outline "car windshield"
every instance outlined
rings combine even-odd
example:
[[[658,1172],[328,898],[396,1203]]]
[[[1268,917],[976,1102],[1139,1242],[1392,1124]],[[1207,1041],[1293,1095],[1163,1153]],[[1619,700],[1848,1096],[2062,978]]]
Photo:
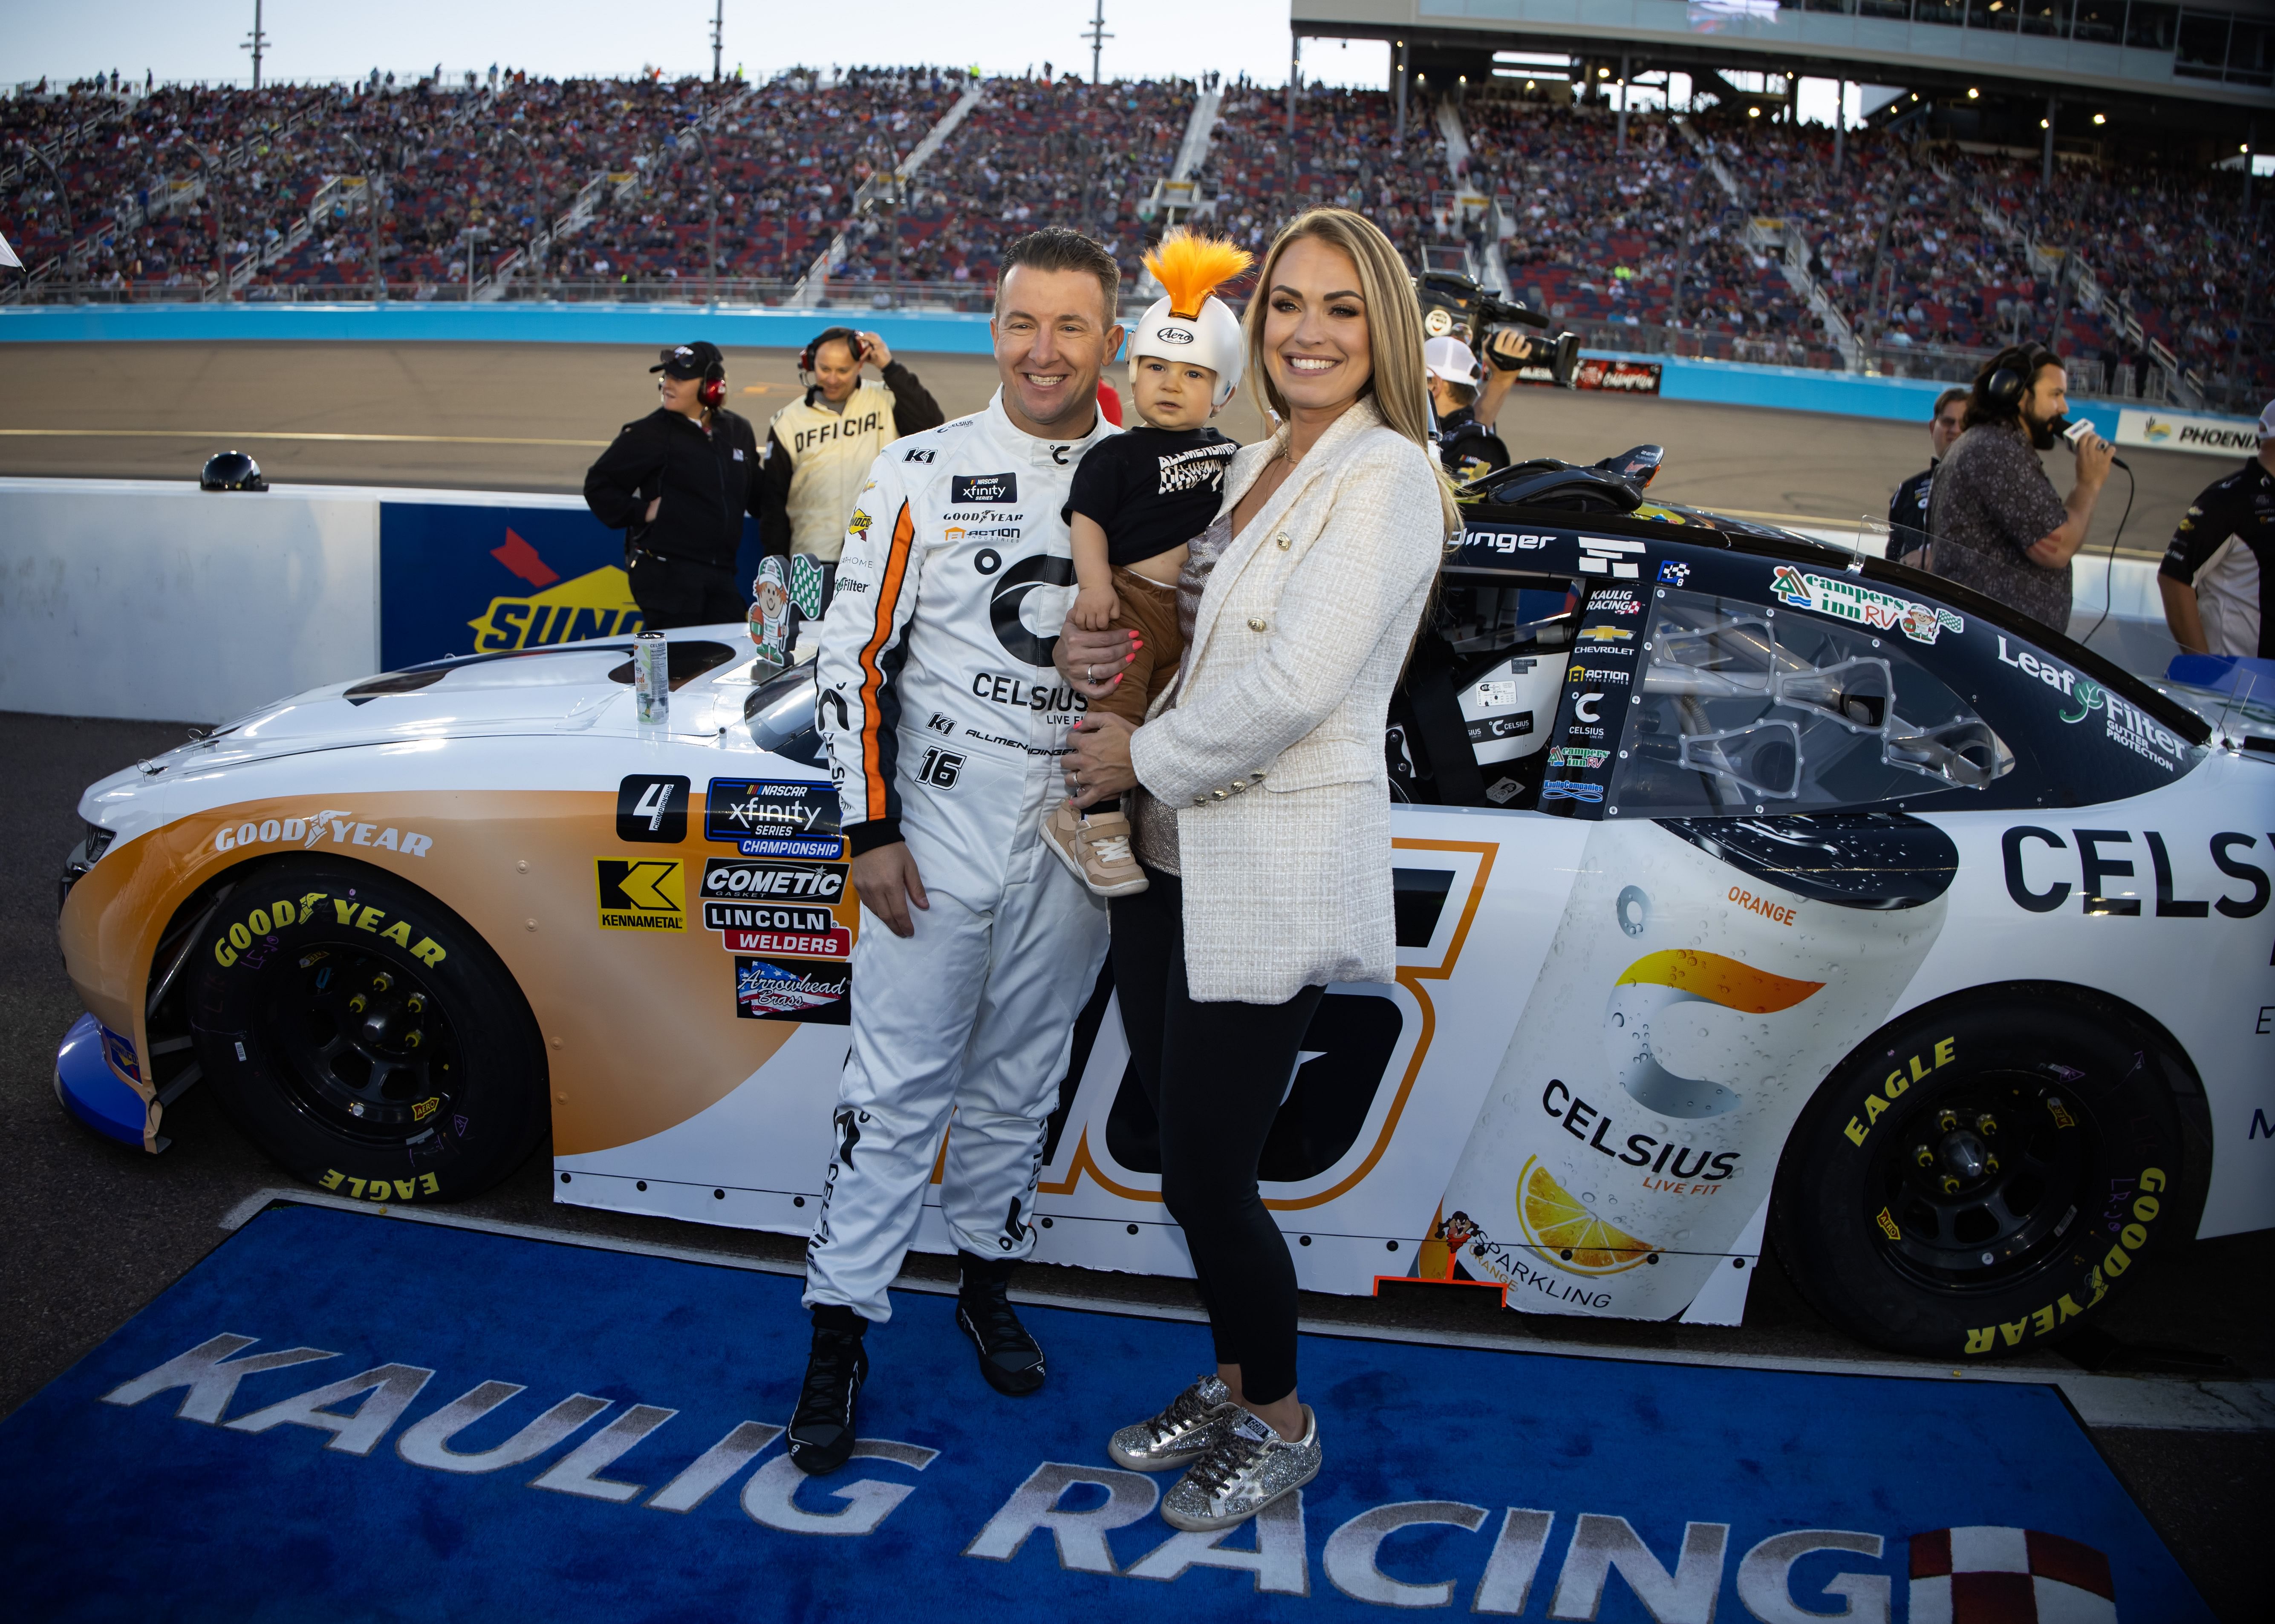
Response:
[[[1667,589],[1652,601],[1629,729],[1609,800],[1624,812],[1699,814],[1811,811],[1868,806],[1953,788],[1981,789],[2012,769],[2014,757],[1998,735],[1895,638],[1745,601]],[[1931,641],[1936,629],[1904,630],[1908,641]]]

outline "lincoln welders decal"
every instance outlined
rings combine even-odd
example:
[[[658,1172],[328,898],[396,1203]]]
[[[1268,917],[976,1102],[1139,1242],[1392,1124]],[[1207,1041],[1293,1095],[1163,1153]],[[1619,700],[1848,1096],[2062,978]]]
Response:
[[[735,962],[737,1015],[743,1018],[849,1025],[850,968],[849,962],[786,957],[736,957]]]

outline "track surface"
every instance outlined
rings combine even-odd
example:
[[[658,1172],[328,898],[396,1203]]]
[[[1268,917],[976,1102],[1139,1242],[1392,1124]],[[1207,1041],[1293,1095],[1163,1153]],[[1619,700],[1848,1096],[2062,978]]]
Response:
[[[0,1416],[14,1409],[151,1300],[223,1238],[217,1221],[248,1194],[291,1182],[241,1136],[206,1091],[193,1087],[166,1114],[173,1148],[157,1158],[100,1137],[67,1117],[52,1094],[54,1046],[80,1009],[54,950],[55,874],[79,827],[74,804],[87,782],[182,739],[182,724],[84,721],[0,713],[0,759],[11,764],[11,794],[0,798],[0,1184],[11,1205],[5,1243],[0,1244]],[[2223,1619],[2258,1619],[2267,1592],[2260,1543],[2275,1475],[2275,1434],[2101,1429],[2094,1439]],[[1741,1327],[1711,1327],[1548,1318],[1503,1312],[1481,1291],[1385,1302],[1305,1295],[1302,1312],[1318,1319],[1484,1334],[1538,1347],[1538,1338],[1600,1348],[1851,1360],[1869,1354],[1819,1320],[1766,1255]],[[2275,1341],[2264,1282],[2275,1276],[2275,1233],[2199,1243],[2173,1254],[2102,1318],[2103,1329],[2125,1341],[2186,1345],[2223,1355],[2251,1378],[2275,1377]],[[548,1157],[542,1149],[501,1187],[450,1211],[602,1236],[790,1262],[803,1252],[798,1240],[553,1205]],[[1023,1286],[1107,1302],[1196,1303],[1185,1282],[1037,1265]],[[911,1258],[911,1275],[944,1280],[953,1267],[945,1258]],[[1952,1439],[1953,1470],[1964,1471],[1969,1440]],[[2072,1368],[2051,1354],[2026,1363],[2052,1373]]]
[[[616,426],[653,408],[652,351],[612,345],[157,344],[10,345],[0,352],[0,473],[193,480],[206,456],[233,444],[254,456],[273,481],[571,492]],[[1712,508],[1841,523],[1884,516],[1894,486],[1925,465],[1930,450],[1925,427],[1756,409],[1521,389],[1504,410],[1500,427],[1514,455],[1590,462],[1646,441],[1664,444],[1670,454],[1652,495]],[[2124,539],[2125,553],[2158,554],[2192,497],[2232,465],[2185,453],[2127,449],[2141,487]],[[756,349],[729,352],[729,404],[760,426],[798,391],[791,351]],[[903,355],[952,417],[983,406],[996,382],[988,357]],[[1243,391],[1220,425],[1243,442],[1262,437],[1263,421]],[[2125,497],[2121,473],[2097,512],[2090,548],[2107,548]],[[2069,457],[2049,456],[2057,487],[2067,490]],[[285,439],[281,434],[409,438]]]

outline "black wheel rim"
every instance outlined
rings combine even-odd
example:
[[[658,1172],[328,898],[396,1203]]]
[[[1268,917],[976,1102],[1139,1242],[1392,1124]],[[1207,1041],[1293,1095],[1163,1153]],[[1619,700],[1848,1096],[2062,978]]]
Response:
[[[1901,1274],[1944,1291],[1996,1288],[2033,1272],[2058,1252],[2084,1215],[2089,1175],[2095,1162],[2095,1127],[2075,1068],[1988,1068],[1951,1081],[1878,1129],[1883,1137],[1866,1179],[1864,1221],[1886,1261]]]
[[[382,1147],[416,1143],[450,1119],[465,1073],[459,1039],[435,989],[417,970],[352,942],[318,942],[274,962],[259,1037],[274,1059],[278,1083],[291,1105],[337,1136]]]

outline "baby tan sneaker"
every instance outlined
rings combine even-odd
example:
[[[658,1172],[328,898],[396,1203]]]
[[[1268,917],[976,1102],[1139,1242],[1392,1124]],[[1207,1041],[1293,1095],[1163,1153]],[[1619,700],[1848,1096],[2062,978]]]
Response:
[[[1094,895],[1109,897],[1144,892],[1149,884],[1130,847],[1131,825],[1119,811],[1092,810],[1086,814],[1062,801],[1046,819],[1042,831],[1049,846]]]

